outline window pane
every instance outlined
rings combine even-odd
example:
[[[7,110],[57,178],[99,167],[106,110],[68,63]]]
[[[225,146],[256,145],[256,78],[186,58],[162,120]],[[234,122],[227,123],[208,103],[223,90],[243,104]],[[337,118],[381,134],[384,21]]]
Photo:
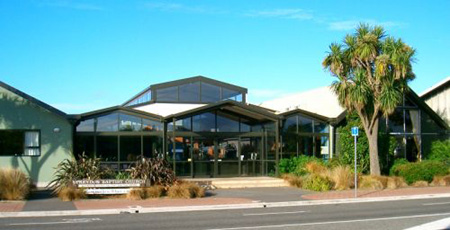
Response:
[[[161,122],[147,119],[143,119],[143,131],[162,131],[163,129],[163,124]]]
[[[237,101],[237,96],[241,94],[240,93],[236,91],[235,91],[225,88],[222,87],[222,100],[226,100],[228,99],[232,100]]]
[[[316,121],[314,123],[314,132],[317,133],[328,133],[328,125],[325,123],[320,122]]]
[[[97,118],[97,131],[102,132],[113,132],[118,131],[118,114],[116,113],[112,113],[114,114],[111,114]]]
[[[189,117],[190,118],[181,119],[183,120],[177,120],[175,123],[177,132],[178,131],[191,131],[191,118]]]
[[[176,86],[172,87],[166,88],[156,90],[157,101],[164,101],[171,102],[178,101],[178,87]]]
[[[141,154],[141,137],[139,136],[121,136],[120,139],[120,161],[136,161]]]
[[[81,121],[79,125],[76,127],[76,131],[79,132],[94,132],[94,119],[88,119],[90,120]]]
[[[77,135],[75,141],[75,157],[81,156],[83,153],[87,156],[92,158],[93,156],[94,158],[94,137],[92,136]]]
[[[300,116],[299,117],[299,133],[312,133],[312,121],[311,119]]]
[[[409,133],[419,134],[420,132],[419,128],[420,130],[419,123],[420,125],[419,114],[419,110],[410,109],[412,110],[406,109],[405,112],[405,122],[406,132]]]
[[[24,143],[24,132],[22,131],[4,130],[0,130],[0,156],[22,155],[24,151],[23,145]]]
[[[143,139],[143,145],[144,157],[149,158],[154,158],[158,157],[158,153],[162,155],[162,139],[161,137],[153,136],[144,136]]]
[[[204,102],[215,102],[220,101],[220,87],[206,83],[201,82],[201,101]]]
[[[196,83],[191,83],[179,86],[179,95],[180,101],[187,102],[199,102],[200,100],[200,83],[198,82],[194,82]]]
[[[239,132],[239,118],[222,112],[217,111],[217,132]]]
[[[24,155],[27,156],[39,156],[40,154],[40,149],[38,148],[25,148],[25,150]]]
[[[118,140],[117,136],[98,136],[97,139],[97,157],[102,159],[100,160],[104,161],[117,161],[118,159]]]
[[[215,114],[213,113],[202,113],[204,114],[197,115],[193,117],[193,131],[196,132],[215,132]]]
[[[299,146],[299,151],[301,155],[304,155],[313,156],[313,138],[311,137],[306,137],[300,136],[298,140]]]
[[[141,129],[141,118],[129,115],[124,114],[120,114],[120,131],[140,131]]]
[[[400,133],[404,133],[403,124],[403,110],[401,109],[396,109],[393,114],[390,115],[388,119],[389,132]]]
[[[285,133],[297,133],[297,116],[293,116],[286,119],[283,126],[283,130],[281,130]]]
[[[25,147],[39,147],[39,132],[33,131],[29,131],[25,132]]]

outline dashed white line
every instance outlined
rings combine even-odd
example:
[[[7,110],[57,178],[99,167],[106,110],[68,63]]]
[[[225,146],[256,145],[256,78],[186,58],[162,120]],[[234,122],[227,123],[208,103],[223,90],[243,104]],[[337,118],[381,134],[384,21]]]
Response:
[[[450,202],[442,202],[438,203],[424,203],[423,205],[427,206],[434,205],[441,205],[450,204]]]
[[[308,211],[294,211],[292,212],[282,212],[266,213],[247,213],[242,215],[245,216],[258,216],[271,215],[275,215],[290,214],[303,213]]]

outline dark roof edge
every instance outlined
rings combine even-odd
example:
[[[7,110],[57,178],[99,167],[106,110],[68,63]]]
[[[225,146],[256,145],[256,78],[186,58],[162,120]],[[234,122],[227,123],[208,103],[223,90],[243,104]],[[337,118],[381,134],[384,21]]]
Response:
[[[230,100],[224,100],[226,101],[221,101],[196,108],[178,113],[169,115],[163,118],[166,120],[173,118],[186,116],[193,113],[197,113],[202,111],[205,110],[211,109],[222,106],[223,105],[229,104],[243,108],[256,113],[259,113],[266,117],[269,117],[274,120],[281,118],[279,116],[266,110],[265,108],[253,105],[252,106],[243,103]]]
[[[151,85],[150,88],[155,89],[164,87],[169,86],[174,86],[179,84],[192,82],[199,81],[203,81],[207,83],[210,83],[215,84],[221,86],[225,86],[236,90],[244,93],[248,93],[248,92],[247,88],[245,88],[235,85],[217,80],[200,75],[196,76],[180,79],[162,83],[156,84]]]
[[[25,93],[1,81],[0,82],[0,87],[4,88],[9,91],[43,108],[51,112],[64,118],[64,119],[68,119],[67,114],[62,111],[57,109],[54,107],[48,104],[44,103],[44,102]]]
[[[431,117],[433,119],[441,125],[448,130],[450,130],[450,128],[448,124],[432,109],[428,105],[428,104],[424,102],[424,99],[423,99],[416,94],[412,89],[408,87],[407,89],[409,94],[408,95],[412,96],[414,101],[415,102],[419,105],[418,106],[425,110]]]
[[[148,116],[162,120],[164,118],[161,116],[156,114],[150,113],[143,111],[129,108],[121,106],[111,106],[113,107],[109,107],[97,110],[92,111],[77,115],[71,115],[77,119],[80,119],[92,117],[94,116],[112,112],[117,111],[123,111],[127,112],[141,115]]]
[[[284,118],[290,115],[296,114],[299,113],[304,114],[311,117],[319,120],[328,122],[333,124],[340,121],[345,117],[346,110],[339,115],[338,117],[334,118],[327,117],[322,115],[305,110],[297,108],[298,109],[295,109],[278,114],[284,117]],[[343,115],[343,118],[342,117]]]

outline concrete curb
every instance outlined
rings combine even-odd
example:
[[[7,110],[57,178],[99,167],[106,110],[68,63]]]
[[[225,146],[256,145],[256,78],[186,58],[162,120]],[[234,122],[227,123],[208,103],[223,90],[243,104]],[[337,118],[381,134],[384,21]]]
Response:
[[[217,205],[187,206],[166,207],[146,208],[138,206],[131,207],[124,209],[107,209],[85,210],[52,211],[39,211],[17,212],[0,212],[0,218],[25,217],[40,217],[63,216],[103,215],[120,214],[145,213],[181,212],[190,211],[226,210],[237,209],[249,209],[260,208],[281,207],[304,206],[320,205],[339,204],[364,203],[369,202],[397,201],[402,200],[427,199],[440,198],[450,198],[450,193],[446,193],[442,194],[431,194],[421,195],[399,196],[384,197],[364,198],[337,199],[327,200],[290,201],[288,202],[264,202],[241,204]]]

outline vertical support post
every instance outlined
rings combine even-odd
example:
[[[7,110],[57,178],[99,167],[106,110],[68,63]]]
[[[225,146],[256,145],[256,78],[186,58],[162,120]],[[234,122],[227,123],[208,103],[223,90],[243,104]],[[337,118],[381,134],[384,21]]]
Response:
[[[279,175],[279,171],[278,167],[279,161],[279,148],[280,144],[279,137],[279,121],[277,120],[275,124],[276,125],[275,134],[275,155],[276,153],[275,160],[276,160],[275,167],[275,174],[277,178]]]
[[[176,160],[175,162],[176,156],[176,149],[175,130],[176,126],[175,124],[176,120],[174,117],[172,121],[173,123],[172,127],[173,143],[172,152],[173,170],[173,171],[176,176]]]
[[[354,197],[357,198],[357,186],[358,188],[357,181],[357,136],[354,136],[354,182],[355,186],[354,191]]]

